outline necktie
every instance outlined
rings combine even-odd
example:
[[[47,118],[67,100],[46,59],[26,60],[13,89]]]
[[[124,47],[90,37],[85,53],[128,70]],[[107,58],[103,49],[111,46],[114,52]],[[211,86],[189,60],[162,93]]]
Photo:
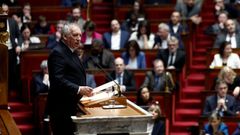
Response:
[[[118,81],[119,85],[122,85],[121,79],[121,75],[118,75]]]
[[[173,58],[174,54],[172,53],[171,52],[170,59],[169,66],[173,65]]]
[[[154,91],[159,91],[160,87],[160,83],[159,80],[160,82],[159,78],[161,78],[159,76],[155,76],[154,85]]]

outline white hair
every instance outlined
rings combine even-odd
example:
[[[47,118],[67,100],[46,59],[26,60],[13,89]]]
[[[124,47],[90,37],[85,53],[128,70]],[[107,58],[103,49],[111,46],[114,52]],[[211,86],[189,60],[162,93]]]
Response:
[[[170,30],[169,26],[165,23],[160,23],[158,26],[159,29],[163,29],[167,31],[171,31]]]
[[[42,70],[47,68],[48,64],[47,60],[43,60],[40,65],[40,67]]]
[[[78,24],[74,23],[65,23],[67,24],[63,24],[65,25],[63,26],[61,34],[64,36],[69,35],[72,30],[74,27],[78,27],[80,30],[80,26]]]

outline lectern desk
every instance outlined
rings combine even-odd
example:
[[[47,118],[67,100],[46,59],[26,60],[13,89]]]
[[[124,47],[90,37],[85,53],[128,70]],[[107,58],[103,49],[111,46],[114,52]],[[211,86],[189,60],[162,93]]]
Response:
[[[77,116],[72,116],[73,122],[76,124],[77,128],[76,135],[90,135],[103,134],[124,133],[128,133],[131,135],[147,135],[147,128],[148,124],[151,119],[152,115],[138,106],[132,102],[128,100],[126,100],[127,106],[126,108],[118,109],[104,109],[100,106],[101,107],[84,107],[86,114],[79,117]]]

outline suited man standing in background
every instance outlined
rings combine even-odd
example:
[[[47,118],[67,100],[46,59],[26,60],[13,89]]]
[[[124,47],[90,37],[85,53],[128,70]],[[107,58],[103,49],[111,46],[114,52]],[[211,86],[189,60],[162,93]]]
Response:
[[[16,83],[17,85],[20,81],[20,79],[19,72],[17,66],[17,55],[19,55],[21,51],[20,45],[22,44],[22,40],[20,37],[20,31],[17,23],[14,19],[10,18],[8,18],[7,21],[7,31],[10,35],[10,38],[7,40],[6,44],[8,47],[8,54],[9,76],[9,81],[8,79],[9,86],[9,90],[16,90]],[[3,3],[1,6],[2,6],[2,14],[7,15],[8,15],[9,9],[8,5]],[[17,40],[19,42],[16,42],[16,38]]]
[[[53,130],[53,135],[74,135],[75,126],[72,121],[71,116],[75,116],[77,112],[77,105],[81,97],[85,95],[88,96],[92,96],[92,88],[87,86],[86,85],[86,73],[83,65],[79,58],[77,52],[76,54],[76,49],[80,46],[81,36],[82,34],[80,28],[77,24],[65,24],[62,30],[62,37],[59,43],[51,52],[48,59],[49,78],[50,84],[50,88],[48,96],[47,108],[49,112],[51,124],[52,132]]]

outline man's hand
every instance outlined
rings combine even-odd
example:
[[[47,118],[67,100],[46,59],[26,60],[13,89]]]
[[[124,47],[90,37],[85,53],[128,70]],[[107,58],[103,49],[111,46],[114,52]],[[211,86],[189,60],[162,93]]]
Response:
[[[233,94],[236,98],[238,96],[240,91],[240,87],[236,87],[233,92]]]
[[[225,100],[223,99],[219,99],[218,102],[217,108],[220,109],[222,107],[225,111],[227,109],[225,104]]]
[[[83,96],[84,96],[84,95],[89,97],[93,95],[92,91],[93,89],[91,87],[87,86],[81,86],[79,87],[80,91],[79,94]]]

